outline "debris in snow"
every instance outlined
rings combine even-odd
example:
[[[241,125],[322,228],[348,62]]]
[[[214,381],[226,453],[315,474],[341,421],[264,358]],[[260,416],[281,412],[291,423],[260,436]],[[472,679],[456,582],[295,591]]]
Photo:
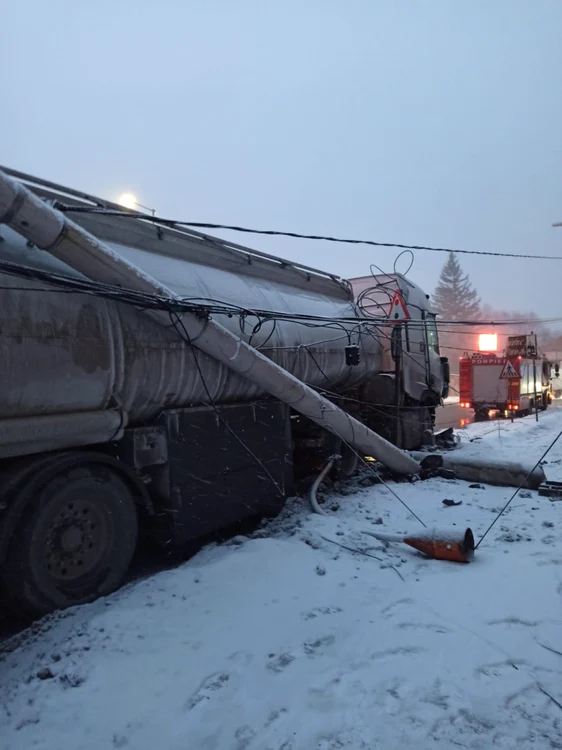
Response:
[[[514,530],[509,529],[502,525],[502,533],[497,536],[496,540],[500,542],[505,542],[509,543],[525,541],[528,542],[532,541],[531,537],[527,535],[523,535],[518,532]]]
[[[43,668],[38,671],[36,676],[40,680],[45,680],[52,679],[54,678],[54,674],[52,672],[49,668]]]
[[[66,673],[59,676],[59,680],[63,686],[68,687],[74,688],[79,686],[85,682],[86,678],[83,674],[78,673]]]
[[[438,470],[437,475],[438,476],[444,479],[449,480],[454,480],[458,477],[457,476],[454,470],[450,469],[442,468]]]
[[[234,546],[241,546],[247,542],[248,541],[248,537],[241,535],[239,535],[232,538],[226,542],[227,545]]]
[[[326,569],[322,566],[318,565],[317,567],[316,565],[316,571],[317,575],[321,576],[325,576],[326,574]]]
[[[449,507],[458,506],[462,504],[462,501],[457,501],[450,499],[447,499],[447,498],[442,501],[445,506]]]
[[[469,488],[474,489],[484,489],[484,487],[482,484],[478,483],[474,483],[469,485]]]

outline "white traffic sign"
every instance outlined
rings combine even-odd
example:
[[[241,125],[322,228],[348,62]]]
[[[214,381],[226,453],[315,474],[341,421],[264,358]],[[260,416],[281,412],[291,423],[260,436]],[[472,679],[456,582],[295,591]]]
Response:
[[[394,323],[400,323],[411,318],[403,299],[399,291],[396,289],[391,303],[389,313],[389,322]]]
[[[521,375],[517,371],[515,367],[512,362],[508,359],[505,364],[500,375],[500,379],[521,379]]]

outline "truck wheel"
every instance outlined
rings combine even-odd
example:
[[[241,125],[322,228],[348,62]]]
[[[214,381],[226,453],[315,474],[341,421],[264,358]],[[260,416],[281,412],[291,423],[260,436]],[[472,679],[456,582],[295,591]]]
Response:
[[[481,422],[488,421],[489,419],[489,414],[488,409],[476,409],[474,415],[474,421],[477,422]]]
[[[541,403],[541,410],[543,411],[547,410],[549,403],[548,396],[547,392],[542,394]]]
[[[50,477],[39,487],[32,487],[33,495],[18,523],[10,543],[2,571],[2,582],[13,602],[21,611],[33,616],[40,616],[59,609],[91,601],[116,589],[123,583],[136,547],[138,531],[138,522],[134,499],[127,481],[115,470],[101,463],[89,463],[70,466]]]

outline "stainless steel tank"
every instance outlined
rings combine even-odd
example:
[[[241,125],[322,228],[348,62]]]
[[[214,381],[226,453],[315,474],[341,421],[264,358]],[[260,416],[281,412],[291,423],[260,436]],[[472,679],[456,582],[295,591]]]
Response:
[[[245,401],[264,395],[255,385],[198,351],[199,371],[192,350],[171,323],[168,330],[129,306],[81,294],[72,294],[1,274],[0,319],[0,350],[4,367],[3,387],[0,392],[0,419],[100,411],[117,404],[127,412],[130,423],[142,423],[163,409],[209,402],[205,384],[215,402]],[[73,219],[182,297],[215,300],[249,309],[320,316],[332,319],[360,316],[347,283],[319,272],[197,233],[165,229],[137,219],[73,214]],[[381,371],[381,345],[378,338],[354,323],[307,326],[291,321],[267,322],[251,337],[257,318],[219,315],[216,319],[308,384],[331,391],[348,388]],[[29,246],[19,235],[2,225],[0,251],[3,260],[72,275],[76,273],[43,251]],[[360,346],[361,362],[352,368],[346,364],[344,350],[349,342]],[[51,198],[53,191],[36,190]]]

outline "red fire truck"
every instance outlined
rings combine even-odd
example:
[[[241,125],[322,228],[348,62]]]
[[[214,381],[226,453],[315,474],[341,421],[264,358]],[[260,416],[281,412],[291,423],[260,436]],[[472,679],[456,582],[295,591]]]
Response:
[[[509,337],[505,353],[497,353],[497,336],[493,334],[482,334],[479,341],[481,351],[466,355],[460,359],[460,407],[474,409],[476,421],[484,421],[493,416],[524,416],[537,409],[546,410],[552,398],[550,378],[551,374],[551,363],[538,355],[536,336],[517,336]]]

